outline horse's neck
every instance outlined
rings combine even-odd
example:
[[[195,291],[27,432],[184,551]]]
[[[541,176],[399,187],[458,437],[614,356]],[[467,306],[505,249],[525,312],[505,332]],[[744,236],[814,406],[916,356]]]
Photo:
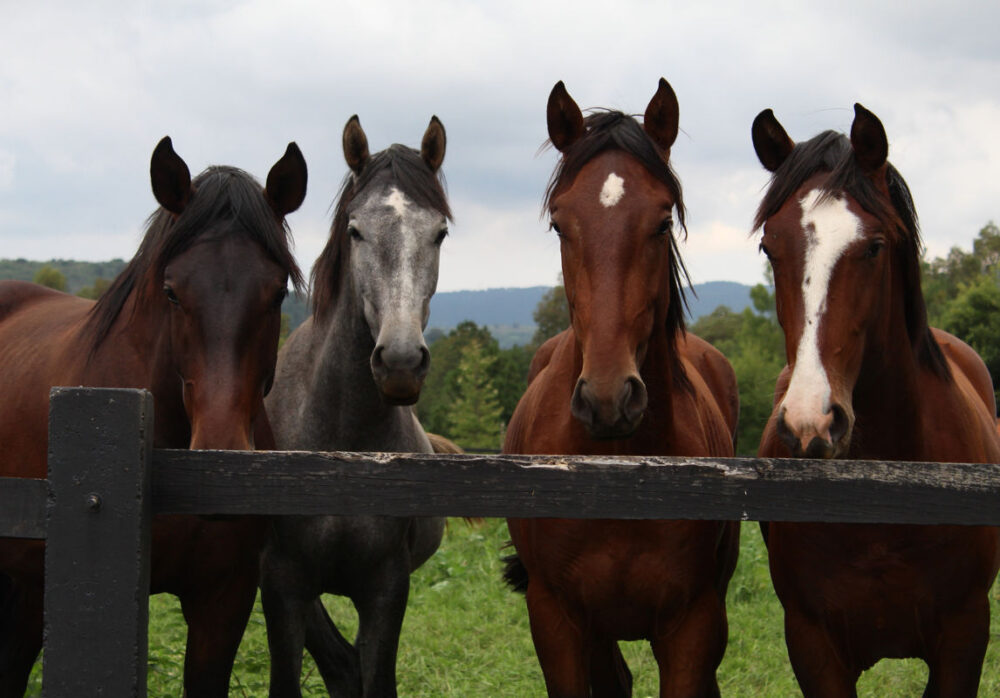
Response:
[[[188,448],[190,440],[190,428],[183,404],[182,386],[171,356],[169,333],[169,319],[158,306],[140,307],[137,293],[133,292],[123,306],[109,332],[87,362],[85,383],[93,385],[148,389],[154,396],[155,442],[156,447]]]
[[[897,344],[897,351],[878,346],[867,349],[852,397],[856,420],[855,427],[854,447],[863,450],[866,456],[883,456],[887,458],[922,460],[925,448],[923,431],[920,427],[924,412],[940,408],[931,402],[921,389],[922,371],[905,335]]]
[[[371,372],[370,360],[375,344],[364,316],[361,302],[350,289],[341,289],[341,294],[325,321],[314,327],[314,341],[310,350],[314,358],[313,384],[306,388],[309,395],[305,418],[311,423],[310,430],[330,448],[342,450],[415,450],[420,442],[411,408],[388,405],[379,394]]]

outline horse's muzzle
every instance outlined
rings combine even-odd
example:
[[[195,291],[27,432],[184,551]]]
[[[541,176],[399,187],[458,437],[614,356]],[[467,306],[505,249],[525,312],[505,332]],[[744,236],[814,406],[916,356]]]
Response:
[[[629,437],[637,430],[645,413],[648,397],[644,383],[636,376],[629,376],[619,386],[611,398],[603,398],[594,388],[592,383],[581,377],[576,384],[571,401],[571,414],[586,427],[591,438],[602,440],[617,439]]]

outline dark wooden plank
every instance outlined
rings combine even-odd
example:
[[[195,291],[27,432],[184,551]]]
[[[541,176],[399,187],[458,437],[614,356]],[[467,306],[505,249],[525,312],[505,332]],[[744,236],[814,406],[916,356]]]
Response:
[[[153,432],[153,401],[147,391],[53,388],[50,401],[49,466],[50,499],[46,553],[45,626],[43,693],[47,696],[146,696],[150,535],[151,513],[148,476]]]
[[[2,477],[0,481],[0,537],[44,539],[46,534],[46,502],[48,495],[48,486],[46,480]]]
[[[330,453],[259,453],[154,451],[154,508],[156,512],[231,514],[364,514],[605,518],[666,518],[905,523],[1000,524],[1000,465],[789,460],[634,457],[575,457]]]

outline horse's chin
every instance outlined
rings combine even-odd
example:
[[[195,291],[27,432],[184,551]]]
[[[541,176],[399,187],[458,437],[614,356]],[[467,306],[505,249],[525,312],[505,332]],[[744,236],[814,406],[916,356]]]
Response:
[[[405,406],[415,404],[419,398],[423,381],[408,374],[394,374],[390,373],[380,379],[376,377],[376,382],[383,401],[390,405],[397,406]]]
[[[634,435],[642,422],[642,416],[634,422],[627,422],[621,420],[612,425],[595,424],[585,425],[591,439],[599,441],[608,441],[626,439]]]

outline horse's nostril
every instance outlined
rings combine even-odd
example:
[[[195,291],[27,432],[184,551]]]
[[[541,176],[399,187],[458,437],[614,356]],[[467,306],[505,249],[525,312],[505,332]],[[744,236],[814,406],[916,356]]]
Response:
[[[576,385],[571,400],[571,414],[582,423],[587,426],[593,425],[595,416],[593,405],[587,394],[587,385],[585,380],[581,378]]]
[[[632,376],[625,380],[622,396],[622,411],[623,415],[628,422],[635,422],[640,419],[643,415],[647,406],[648,399],[646,390],[642,381],[638,377]]]
[[[836,444],[842,440],[847,433],[849,426],[849,420],[846,411],[839,405],[832,406],[833,420],[830,429],[831,443]]]
[[[378,369],[383,368],[385,364],[384,363],[383,356],[384,346],[380,345],[374,349],[371,359],[371,363],[373,368]]]
[[[421,346],[420,349],[421,358],[417,369],[417,373],[423,376],[428,372],[430,363],[430,352],[426,346]]]

